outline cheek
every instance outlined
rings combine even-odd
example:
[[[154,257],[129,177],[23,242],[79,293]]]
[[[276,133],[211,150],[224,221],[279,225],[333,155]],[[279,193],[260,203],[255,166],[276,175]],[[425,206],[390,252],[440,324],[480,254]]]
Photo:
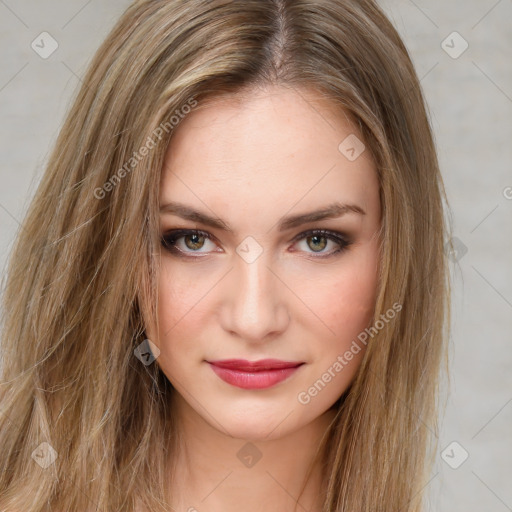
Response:
[[[168,265],[164,263],[159,277],[158,290],[158,310],[160,329],[159,328],[160,336],[162,341],[179,329],[186,323],[188,328],[199,324],[193,319],[201,314],[201,303],[206,297],[207,292],[211,289],[215,282],[204,276],[200,279],[192,272],[171,272]]]
[[[368,326],[373,314],[375,305],[378,277],[376,252],[372,251],[353,253],[342,259],[336,269],[331,268],[324,274],[316,276],[315,280],[307,282],[299,293],[304,299],[304,301],[316,315],[316,319],[321,321],[322,332],[335,343],[349,342]]]
[[[170,273],[164,264],[161,269],[158,285],[158,312],[159,322],[158,329],[153,329],[154,334],[158,332],[158,340],[154,343],[160,348],[160,354],[157,360],[159,366],[166,376],[176,386],[175,378],[179,381],[186,379],[186,375],[183,371],[186,366],[186,362],[195,361],[197,357],[197,345],[189,340],[200,340],[204,335],[205,323],[203,317],[201,298],[205,299],[204,295],[212,285],[205,289],[205,284],[199,280],[191,280],[187,274],[176,272]]]
[[[370,321],[374,310],[376,295],[376,279],[371,274],[364,277],[354,272],[348,272],[340,275],[337,280],[337,286],[330,290],[331,292],[326,301],[325,308],[327,319],[332,325],[337,336],[350,332],[353,336],[355,330],[360,331],[364,329]]]
[[[150,330],[148,330],[148,337],[160,348],[160,355],[158,359],[159,365],[165,370],[169,365],[169,345],[168,340],[173,339],[180,335],[179,331],[194,313],[193,303],[194,295],[183,279],[180,279],[176,274],[169,272],[166,262],[162,262],[160,275],[158,281],[158,326],[152,325]],[[190,325],[198,325],[194,323]]]

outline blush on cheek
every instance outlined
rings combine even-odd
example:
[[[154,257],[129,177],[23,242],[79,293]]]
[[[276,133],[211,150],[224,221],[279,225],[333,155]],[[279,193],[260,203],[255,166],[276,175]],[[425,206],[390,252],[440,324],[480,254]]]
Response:
[[[324,323],[334,332],[336,337],[343,333],[357,335],[368,326],[374,311],[376,296],[376,278],[368,274],[364,280],[356,270],[350,272],[344,272],[342,276],[333,283],[331,282],[328,289],[329,293],[323,293],[317,297],[316,304],[311,308],[318,312]]]
[[[197,286],[188,283],[177,275],[164,274],[160,278],[158,289],[158,312],[160,324],[160,333],[163,335],[176,325],[181,319],[194,314],[194,309],[198,304],[202,296],[205,292]]]

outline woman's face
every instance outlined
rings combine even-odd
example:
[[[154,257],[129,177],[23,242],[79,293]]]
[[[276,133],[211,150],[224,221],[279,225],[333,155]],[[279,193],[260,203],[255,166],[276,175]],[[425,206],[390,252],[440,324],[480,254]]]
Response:
[[[364,345],[357,351],[352,343],[370,323],[376,298],[379,249],[377,235],[380,224],[379,185],[373,161],[354,136],[361,138],[345,118],[335,114],[331,105],[310,91],[274,87],[255,91],[249,99],[237,100],[233,97],[202,105],[187,115],[171,138],[162,175],[160,203],[162,237],[158,336],[148,331],[151,341],[160,348],[157,363],[177,391],[177,412],[206,422],[216,429],[242,439],[272,439],[299,429],[324,414],[350,385],[364,353]],[[267,359],[280,360],[255,369],[233,360],[256,362]]]

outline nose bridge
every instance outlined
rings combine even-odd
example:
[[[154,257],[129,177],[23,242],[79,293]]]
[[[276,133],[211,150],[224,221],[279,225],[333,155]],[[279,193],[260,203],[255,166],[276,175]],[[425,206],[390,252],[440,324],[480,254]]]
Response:
[[[254,341],[261,340],[269,334],[285,328],[288,317],[283,297],[279,290],[279,281],[269,267],[269,261],[264,251],[253,261],[248,261],[237,255],[231,275],[230,285],[234,292],[229,294],[229,303],[224,305],[226,309],[224,316],[224,328],[237,333],[241,338]]]

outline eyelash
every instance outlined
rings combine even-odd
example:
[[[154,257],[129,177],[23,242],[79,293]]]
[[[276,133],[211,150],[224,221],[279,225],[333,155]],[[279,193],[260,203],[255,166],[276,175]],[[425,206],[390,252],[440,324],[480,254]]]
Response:
[[[190,252],[179,249],[175,247],[176,241],[189,235],[199,235],[204,237],[209,240],[213,241],[213,236],[206,232],[199,230],[190,230],[180,229],[168,232],[163,235],[161,239],[161,243],[164,249],[170,253],[185,258],[199,258],[203,257],[208,253],[197,253],[201,256],[188,256],[188,254],[194,254],[194,251]],[[317,229],[303,232],[292,240],[293,243],[312,236],[319,236],[324,237],[338,244],[340,248],[331,252],[326,254],[318,253],[323,255],[319,256],[314,256],[314,258],[319,259],[329,258],[343,253],[353,242],[339,232]],[[316,254],[313,252],[310,254]]]

